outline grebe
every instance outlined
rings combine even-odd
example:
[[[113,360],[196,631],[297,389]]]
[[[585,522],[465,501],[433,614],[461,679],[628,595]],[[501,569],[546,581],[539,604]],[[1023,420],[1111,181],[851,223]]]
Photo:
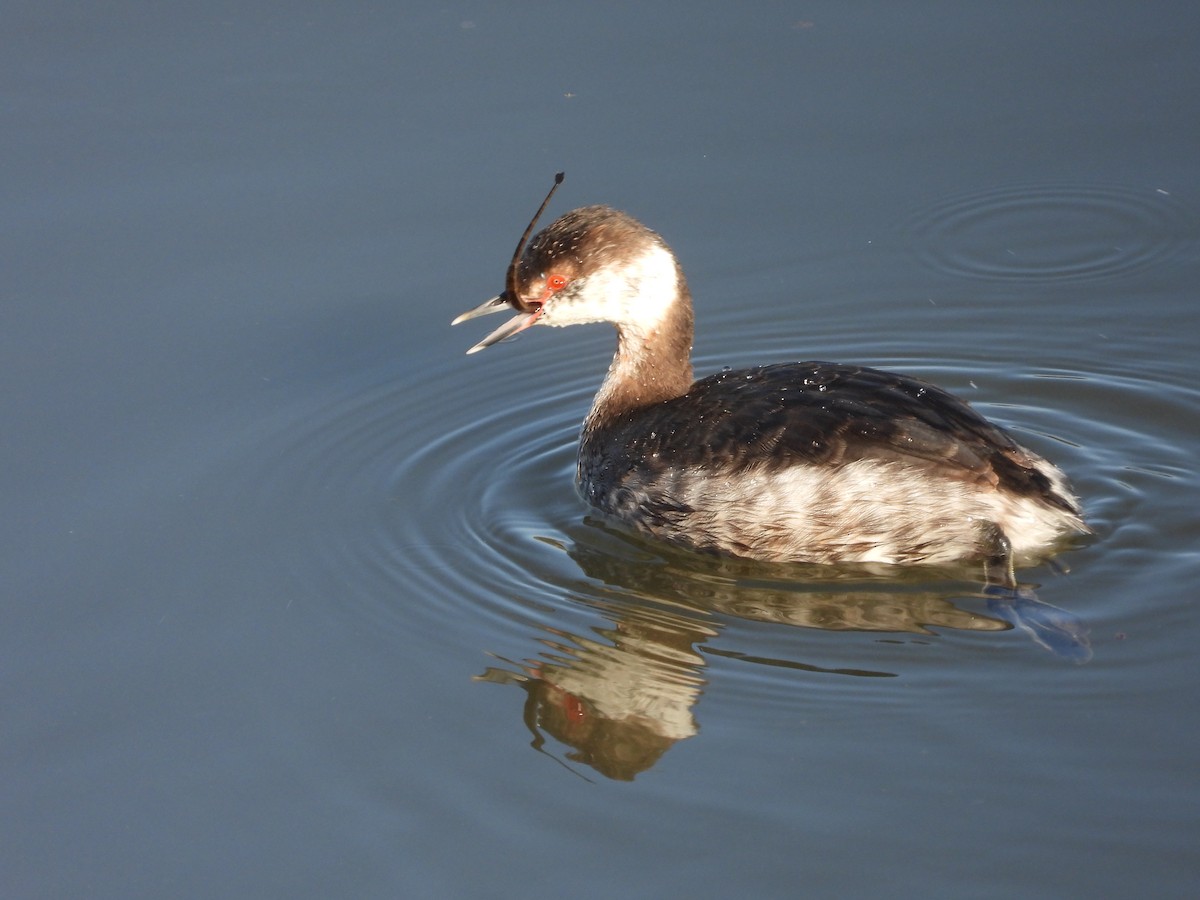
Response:
[[[716,374],[692,383],[693,313],[690,292],[676,257],[659,235],[623,212],[601,205],[569,211],[530,240],[529,236],[562,178],[561,173],[516,246],[502,294],[455,318],[452,324],[510,307],[519,314],[467,351],[472,354],[534,325],[561,326],[598,322],[615,324],[618,340],[614,359],[582,427],[577,466],[577,487],[591,506],[645,533],[696,549],[770,561],[944,565],[970,561],[999,562],[1008,569],[1049,557],[1068,536],[1089,532],[1064,473],[952,395],[916,378],[863,367],[825,362],[785,363]]]

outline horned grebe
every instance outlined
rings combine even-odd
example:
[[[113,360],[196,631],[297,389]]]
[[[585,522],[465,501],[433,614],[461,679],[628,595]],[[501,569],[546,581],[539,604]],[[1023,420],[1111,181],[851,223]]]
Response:
[[[577,471],[578,488],[591,506],[644,532],[691,548],[765,560],[822,563],[946,564],[977,560],[1024,564],[1048,557],[1069,535],[1089,533],[1064,473],[952,395],[918,379],[864,367],[822,362],[787,363],[719,373],[692,383],[693,309],[683,270],[661,237],[628,215],[603,205],[567,212],[529,241],[529,236],[562,178],[561,173],[516,246],[503,293],[455,319],[452,324],[509,307],[520,313],[467,351],[474,353],[534,325],[562,326],[605,321],[615,324],[619,345],[582,428]]]

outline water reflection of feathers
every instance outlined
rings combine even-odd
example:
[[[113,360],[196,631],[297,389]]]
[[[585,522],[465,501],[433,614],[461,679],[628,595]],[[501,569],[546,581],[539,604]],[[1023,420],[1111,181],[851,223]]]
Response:
[[[723,558],[701,559],[689,552],[679,559],[637,537],[586,525],[576,543],[564,547],[581,569],[613,596],[574,599],[596,610],[612,623],[587,638],[545,625],[539,658],[487,669],[477,680],[520,685],[527,693],[523,720],[534,736],[533,746],[541,751],[548,733],[572,749],[567,758],[587,765],[609,778],[628,781],[652,766],[673,744],[699,731],[692,710],[702,691],[705,660],[697,648],[720,634],[719,616],[815,629],[932,635],[935,627],[989,633],[1019,628],[1056,655],[1080,663],[1091,657],[1086,630],[1075,616],[1040,601],[1031,587],[991,585],[965,590],[962,580],[930,584],[928,571],[916,579],[910,570],[764,568],[761,564]],[[825,673],[865,677],[889,677],[895,673],[849,668],[825,668],[793,660],[770,659],[724,648],[707,647],[706,653],[750,662]],[[987,612],[969,608],[972,601],[986,608]]]
[[[699,673],[705,662],[692,646],[718,634],[708,623],[668,611],[634,605],[612,606],[608,613],[615,627],[594,630],[599,639],[577,636],[552,628],[541,641],[547,648],[538,659],[512,665],[516,670],[491,666],[478,680],[519,684],[526,690],[525,721],[534,736],[534,747],[541,749],[543,730],[573,749],[568,758],[588,765],[612,779],[628,780],[653,765],[672,744],[696,734],[697,726],[692,711],[704,683]]]

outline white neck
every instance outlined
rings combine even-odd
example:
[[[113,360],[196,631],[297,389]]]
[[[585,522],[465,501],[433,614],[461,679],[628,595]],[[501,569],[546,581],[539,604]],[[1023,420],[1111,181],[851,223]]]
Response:
[[[663,246],[655,244],[639,257],[589,276],[587,291],[589,308],[596,309],[598,313],[588,321],[613,321],[618,333],[618,346],[608,373],[595,398],[588,423],[632,408],[644,407],[685,393],[692,384],[690,353],[693,334],[693,318],[690,294],[683,276],[672,254]]]

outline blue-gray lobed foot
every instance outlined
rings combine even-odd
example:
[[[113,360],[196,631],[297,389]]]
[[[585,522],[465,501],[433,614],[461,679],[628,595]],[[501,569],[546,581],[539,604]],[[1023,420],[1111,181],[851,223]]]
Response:
[[[1025,586],[1010,587],[1001,585],[987,585],[984,590],[989,612],[1028,633],[1036,643],[1063,659],[1079,664],[1087,663],[1092,656],[1088,630],[1077,616],[1040,600],[1032,588]]]

